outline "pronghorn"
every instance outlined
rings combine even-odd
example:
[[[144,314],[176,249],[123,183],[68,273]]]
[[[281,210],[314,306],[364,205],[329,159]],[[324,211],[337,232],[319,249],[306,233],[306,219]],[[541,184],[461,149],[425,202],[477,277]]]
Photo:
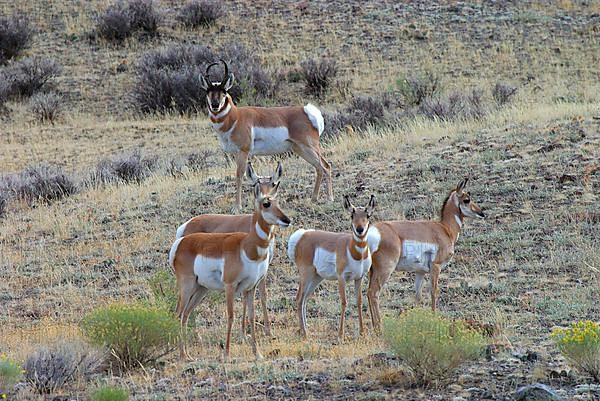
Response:
[[[208,290],[224,291],[227,309],[227,332],[224,357],[229,358],[231,331],[234,314],[234,302],[236,295],[244,293],[244,301],[247,305],[250,323],[252,349],[257,358],[261,357],[257,347],[255,333],[254,301],[256,286],[266,275],[270,260],[270,237],[274,225],[285,227],[290,226],[290,220],[279,207],[276,197],[278,186],[275,186],[269,195],[263,195],[258,184],[254,187],[255,207],[252,219],[253,225],[248,233],[237,232],[233,233],[196,233],[184,236],[175,241],[169,253],[169,261],[175,273],[178,292],[177,312],[184,332],[192,309],[206,296]],[[184,334],[180,348],[181,356],[189,356],[187,353]]]
[[[369,284],[367,294],[373,326],[376,331],[380,330],[379,292],[394,270],[416,272],[415,286],[416,300],[420,304],[423,281],[425,273],[431,273],[431,307],[434,312],[436,308],[439,275],[442,267],[449,262],[454,253],[454,246],[459,236],[463,223],[464,217],[477,218],[483,218],[484,214],[479,206],[472,201],[469,193],[463,190],[468,180],[464,178],[455,189],[451,191],[443,203],[440,221],[390,221],[378,222],[371,227],[374,236],[379,236],[381,240],[372,257],[373,263],[369,275]]]
[[[177,229],[176,234],[176,239],[195,233],[213,233],[250,232],[253,225],[253,214],[235,215],[211,214],[206,214],[191,218]],[[250,162],[248,162],[246,173],[247,177],[251,180],[253,186],[258,186],[262,196],[270,195],[272,190],[278,186],[283,172],[281,163],[279,161],[273,176],[260,176],[256,174]],[[267,297],[266,286],[266,276],[258,285],[263,315],[265,335],[271,337],[270,322],[266,302]],[[275,237],[271,231],[269,241],[270,254],[271,261],[274,254],[275,244]],[[245,335],[245,329],[246,305],[244,302],[242,317],[242,323],[241,332]]]
[[[371,251],[377,247],[379,239],[371,233],[369,220],[375,206],[375,198],[372,194],[367,207],[355,207],[349,202],[348,196],[344,197],[344,207],[351,215],[351,233],[339,233],[301,229],[294,232],[290,237],[288,243],[288,256],[296,265],[299,271],[300,281],[296,301],[297,314],[299,320],[301,337],[307,338],[306,325],[306,303],[317,287],[324,280],[337,280],[341,306],[341,316],[338,335],[343,340],[345,323],[346,299],[346,281],[354,280],[355,293],[358,313],[360,335],[364,333],[362,314],[362,301],[361,284],[371,265]]]
[[[228,92],[234,82],[234,74],[229,72],[227,62],[220,60],[224,64],[225,73],[221,82],[211,82],[208,75],[210,68],[219,63],[213,63],[208,66],[205,74],[199,76],[201,87],[206,90],[209,115],[213,128],[216,132],[222,149],[226,152],[236,154],[236,209],[241,209],[241,189],[243,173],[249,156],[258,155],[274,155],[292,151],[304,159],[316,169],[316,179],[312,197],[313,202],[317,200],[322,180],[325,175],[329,199],[333,201],[333,196],[330,165],[321,154],[320,137],[324,129],[324,121],[321,113],[314,105],[279,107],[236,107]]]

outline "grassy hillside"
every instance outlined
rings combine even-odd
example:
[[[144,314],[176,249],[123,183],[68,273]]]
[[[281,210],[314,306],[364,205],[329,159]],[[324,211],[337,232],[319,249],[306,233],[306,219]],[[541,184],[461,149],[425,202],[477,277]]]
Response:
[[[165,16],[157,37],[134,36],[120,46],[92,37],[94,14],[111,4],[102,0],[73,5],[65,1],[41,3],[33,0],[0,5],[2,15],[25,11],[38,31],[25,55],[52,57],[65,67],[55,83],[65,102],[64,114],[53,124],[36,122],[25,101],[8,101],[0,127],[0,174],[7,175],[41,163],[55,163],[81,181],[101,162],[138,149],[147,157],[158,157],[161,167],[140,183],[81,189],[77,194],[49,204],[12,199],[0,223],[0,351],[21,361],[38,346],[80,337],[78,323],[94,306],[152,298],[149,281],[154,274],[167,269],[166,256],[179,223],[201,213],[229,213],[234,201],[233,164],[223,157],[205,114],[143,116],[134,112],[128,97],[135,80],[135,63],[144,52],[173,43],[209,44],[214,48],[237,41],[253,50],[270,75],[281,80],[278,93],[264,103],[315,103],[327,111],[344,110],[354,95],[399,96],[397,80],[430,72],[440,77],[445,94],[483,88],[486,113],[479,118],[432,119],[422,114],[399,111],[396,118],[360,131],[349,126],[325,145],[325,156],[333,163],[335,202],[308,203],[314,172],[295,156],[283,157],[282,206],[294,221],[293,227],[278,232],[277,252],[268,277],[274,339],[259,337],[265,361],[253,362],[249,345],[237,335],[232,344],[233,363],[219,362],[225,330],[223,297],[216,294],[198,307],[197,339],[189,350],[198,360],[187,364],[171,353],[161,365],[108,379],[131,390],[132,399],[347,399],[510,399],[517,387],[541,380],[570,397],[595,400],[599,392],[576,390],[591,379],[572,371],[548,338],[552,327],[583,319],[598,320],[600,292],[599,216],[600,160],[599,2],[486,3],[370,2],[315,1],[311,2],[232,1],[225,4],[226,14],[212,27],[186,31],[175,22],[179,2],[160,1]],[[288,234],[300,227],[346,231],[350,224],[341,206],[342,194],[350,194],[362,204],[372,192],[378,196],[375,220],[436,218],[446,193],[467,175],[472,198],[485,209],[487,220],[467,221],[451,264],[441,272],[440,313],[489,323],[498,329],[486,358],[461,368],[449,387],[417,388],[410,385],[401,362],[387,355],[384,341],[371,331],[362,339],[355,333],[356,315],[350,300],[349,334],[342,344],[336,339],[339,305],[336,285],[324,282],[308,306],[310,341],[300,340],[293,308],[298,275],[284,253]],[[334,58],[339,65],[338,86],[321,99],[304,93],[302,80],[293,79],[303,59]],[[413,305],[413,275],[395,272],[382,293],[383,314],[394,316]],[[500,108],[491,97],[491,88],[500,81],[517,87],[516,96]],[[198,170],[182,168],[175,162],[195,152],[206,158]],[[86,399],[86,383],[76,383],[59,392],[71,399]],[[11,395],[16,399],[46,399],[24,386]],[[258,171],[270,171],[276,158],[258,159]]]

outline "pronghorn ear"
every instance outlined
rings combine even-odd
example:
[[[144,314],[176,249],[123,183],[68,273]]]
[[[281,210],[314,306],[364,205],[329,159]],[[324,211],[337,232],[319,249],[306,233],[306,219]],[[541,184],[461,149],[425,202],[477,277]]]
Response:
[[[457,185],[456,190],[457,193],[462,193],[462,192],[466,185],[468,180],[468,178],[465,178]]]
[[[344,209],[351,213],[353,213],[355,208],[354,207],[351,203],[348,195],[344,195],[344,199],[343,204]]]
[[[259,178],[259,177],[255,172],[251,164],[251,162],[248,162],[246,168],[246,175],[253,183],[257,181]]]
[[[204,75],[203,74],[199,74],[200,85],[203,90],[208,90],[209,86],[210,86],[207,81]]]
[[[371,195],[371,197],[367,206],[366,209],[369,216],[371,215],[376,206],[376,200],[375,195]]]
[[[277,195],[278,190],[280,182],[278,181],[273,188],[269,193],[272,197],[276,197]]]
[[[282,164],[279,160],[278,163],[274,173],[272,179],[274,186],[276,183],[278,184],[282,176],[283,172]]]
[[[232,73],[230,73],[227,78],[223,85],[223,87],[226,92],[230,90],[234,83],[234,74]]]
[[[255,185],[253,186],[254,194],[255,199],[259,200],[262,194],[261,190],[260,185]]]

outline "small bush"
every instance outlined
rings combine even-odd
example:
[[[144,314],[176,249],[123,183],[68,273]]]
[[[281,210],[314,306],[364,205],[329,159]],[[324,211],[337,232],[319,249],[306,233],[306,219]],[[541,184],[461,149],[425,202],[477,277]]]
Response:
[[[588,320],[574,323],[568,328],[557,328],[553,330],[551,337],[565,358],[580,371],[591,376],[600,382],[600,324]]]
[[[115,3],[107,8],[97,19],[97,31],[99,36],[109,41],[121,42],[133,34],[133,30],[131,24],[131,20],[126,6],[122,3]]]
[[[58,167],[45,164],[40,165],[28,168],[20,173],[7,176],[3,178],[2,186],[4,190],[11,193],[17,197],[32,203],[37,201],[48,202],[61,199],[77,192],[78,188],[74,180]]]
[[[160,308],[151,308],[138,305],[130,305],[116,304],[111,306],[97,309],[86,316],[80,324],[84,335],[92,344],[106,347],[114,358],[114,362],[125,369],[147,364],[156,360],[173,350],[179,339],[179,323],[172,313]]]
[[[107,385],[98,388],[92,392],[91,397],[91,401],[127,401],[129,398],[129,393],[126,389],[118,388],[120,387],[108,386]]]
[[[99,36],[110,41],[120,42],[129,37],[135,32],[141,31],[146,34],[153,36],[158,33],[158,28],[162,20],[162,16],[159,10],[156,9],[153,0],[132,0],[128,2],[118,1],[107,8],[97,19],[97,31]]]
[[[224,10],[222,4],[216,1],[192,0],[182,7],[178,14],[177,19],[185,26],[189,28],[207,27],[215,23],[215,21],[224,15]]]
[[[398,319],[385,319],[384,324],[384,339],[393,352],[403,360],[413,372],[419,385],[447,379],[459,365],[466,361],[478,358],[483,352],[485,345],[485,341],[481,333],[466,327],[463,322],[454,322],[428,310],[422,309],[414,309],[403,313]]]
[[[510,102],[513,97],[517,91],[517,87],[511,85],[503,82],[497,82],[492,91],[492,95],[494,99],[499,106],[502,106]]]
[[[50,92],[46,93],[39,93],[32,96],[29,102],[29,106],[30,110],[39,122],[54,122],[59,117],[62,112],[63,106],[63,100],[61,96],[54,92]]]
[[[12,16],[0,17],[0,64],[4,64],[8,61],[18,56],[22,50],[28,47],[33,36],[33,32],[28,18],[23,15],[14,15]]]
[[[1,397],[8,388],[16,383],[22,375],[23,371],[19,364],[15,361],[9,359],[4,356],[0,356],[0,395]]]
[[[417,75],[406,78],[401,78],[396,81],[396,86],[403,103],[405,107],[419,106],[427,99],[438,96],[441,91],[441,80],[436,74],[430,73],[426,73],[422,75]]]
[[[141,183],[151,175],[158,163],[157,157],[144,157],[139,150],[135,151],[112,160],[103,160],[98,163],[95,169],[86,180],[88,185],[96,187],[106,185],[118,183]]]
[[[7,207],[9,198],[7,193],[3,192],[6,190],[4,188],[0,188],[0,217],[4,216],[6,212]]]
[[[63,387],[72,381],[80,379],[89,380],[93,374],[99,371],[103,362],[103,358],[100,354],[76,343],[74,344],[64,344],[51,348],[41,348],[27,358],[24,367],[26,379],[37,392],[43,394],[49,394]]]
[[[0,81],[6,81],[3,91],[7,99],[16,99],[27,98],[38,92],[45,90],[48,86],[49,81],[59,75],[62,70],[62,66],[50,59],[34,58],[33,57],[24,59],[5,68],[0,73]]]
[[[301,65],[305,86],[306,92],[312,96],[321,97],[328,93],[338,74],[338,67],[336,61],[331,59],[324,59],[320,61],[311,60],[302,61]]]
[[[269,77],[254,54],[241,44],[229,44],[224,47],[219,54],[205,46],[193,45],[172,45],[145,53],[137,63],[137,76],[130,95],[131,102],[140,113],[159,113],[172,112],[185,113],[196,112],[206,107],[206,94],[200,86],[199,74],[204,73],[207,65],[221,58],[235,61],[230,63],[230,71],[234,73],[236,78],[236,83],[230,91],[231,95],[236,102],[244,96],[254,100],[254,101],[270,97],[276,91],[276,84]],[[216,80],[220,80],[224,74],[219,66],[211,69],[211,74]]]

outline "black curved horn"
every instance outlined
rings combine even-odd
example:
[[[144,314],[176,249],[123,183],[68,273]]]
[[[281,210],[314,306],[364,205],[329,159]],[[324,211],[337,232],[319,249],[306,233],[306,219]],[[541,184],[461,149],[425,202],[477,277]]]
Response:
[[[206,78],[210,78],[209,76],[209,72],[210,68],[214,66],[219,64],[219,62],[215,62],[211,63],[211,64],[207,66],[205,74]]]
[[[221,86],[224,86],[229,76],[229,71],[227,63],[222,59],[220,59],[220,62],[223,63],[224,67],[224,76],[221,82]]]

